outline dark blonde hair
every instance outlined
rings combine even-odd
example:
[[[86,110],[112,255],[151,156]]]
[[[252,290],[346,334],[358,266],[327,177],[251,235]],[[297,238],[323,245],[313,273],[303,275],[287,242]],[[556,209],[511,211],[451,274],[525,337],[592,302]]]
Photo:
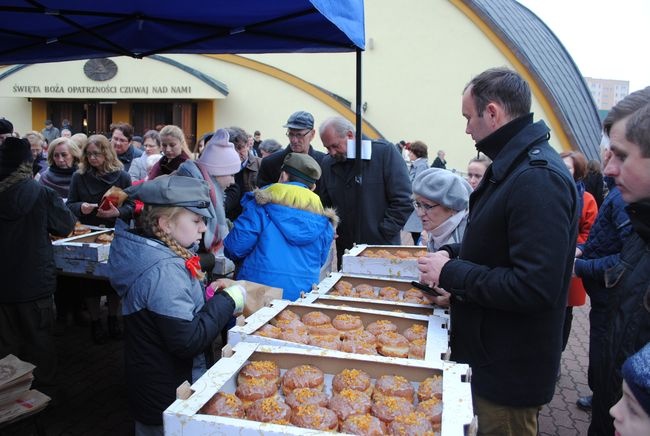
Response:
[[[88,141],[84,147],[83,152],[79,166],[79,172],[83,174],[88,171],[92,167],[89,162],[86,152],[87,148],[92,144],[96,145],[105,158],[99,172],[106,174],[116,171],[123,170],[124,167],[121,161],[118,159],[114,149],[107,138],[102,135],[93,135],[88,138]]]
[[[180,207],[170,207],[145,205],[140,217],[140,223],[146,235],[155,237],[165,244],[176,254],[185,260],[190,259],[195,254],[181,245],[174,239],[160,228],[158,223],[160,218],[165,217],[171,221],[175,221],[184,208]],[[205,276],[204,271],[199,271],[197,275],[198,280],[202,280]]]
[[[163,141],[163,137],[171,137],[177,139],[181,144],[182,151],[189,157],[191,157],[192,153],[189,148],[187,142],[185,135],[181,128],[175,125],[166,125],[160,130],[159,134],[161,144]]]
[[[47,156],[48,166],[56,166],[53,155],[55,150],[58,146],[63,144],[67,146],[69,153],[73,156],[74,164],[79,164],[82,154],[75,140],[71,139],[73,138],[60,137],[51,142],[49,145]]]

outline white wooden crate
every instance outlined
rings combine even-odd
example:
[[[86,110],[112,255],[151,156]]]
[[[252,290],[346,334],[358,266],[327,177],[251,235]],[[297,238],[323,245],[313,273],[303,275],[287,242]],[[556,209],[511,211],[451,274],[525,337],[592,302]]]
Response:
[[[356,245],[351,248],[342,255],[342,265],[341,272],[348,274],[354,274],[378,276],[414,280],[418,280],[419,276],[419,271],[417,267],[417,258],[406,259],[400,258],[376,257],[368,257],[364,255],[370,250],[375,251],[384,250],[392,254],[399,252],[408,252],[414,254],[422,252],[426,252],[426,247],[418,246],[371,245],[362,244]]]

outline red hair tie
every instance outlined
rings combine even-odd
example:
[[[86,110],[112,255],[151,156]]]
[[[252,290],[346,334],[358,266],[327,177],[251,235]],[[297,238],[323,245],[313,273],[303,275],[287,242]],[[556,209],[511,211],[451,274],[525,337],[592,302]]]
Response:
[[[197,278],[198,275],[201,270],[200,259],[198,255],[195,255],[185,261],[185,265],[186,267],[189,271],[192,278]]]

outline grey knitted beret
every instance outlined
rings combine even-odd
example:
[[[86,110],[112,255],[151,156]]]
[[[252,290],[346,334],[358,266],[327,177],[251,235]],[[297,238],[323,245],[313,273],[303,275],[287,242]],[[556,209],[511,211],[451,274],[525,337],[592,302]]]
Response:
[[[467,209],[469,204],[469,196],[472,191],[471,186],[464,179],[448,170],[437,168],[429,168],[418,175],[413,182],[413,193],[421,196],[431,201],[442,205],[452,210],[459,211]]]

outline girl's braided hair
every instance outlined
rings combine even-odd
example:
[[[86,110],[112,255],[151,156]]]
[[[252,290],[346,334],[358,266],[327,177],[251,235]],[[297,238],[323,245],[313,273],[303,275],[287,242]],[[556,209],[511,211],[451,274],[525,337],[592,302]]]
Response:
[[[145,205],[140,218],[142,227],[146,235],[155,237],[168,246],[172,251],[185,260],[189,259],[195,255],[193,252],[182,246],[174,239],[160,228],[158,224],[159,218],[164,217],[168,218],[170,221],[174,221],[184,208],[180,207],[165,207]],[[202,270],[197,273],[197,277],[200,281],[206,276]]]

